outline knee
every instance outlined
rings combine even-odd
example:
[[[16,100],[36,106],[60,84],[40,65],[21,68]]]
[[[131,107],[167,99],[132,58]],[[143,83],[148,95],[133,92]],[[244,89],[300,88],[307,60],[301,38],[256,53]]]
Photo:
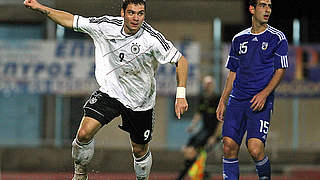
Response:
[[[252,158],[256,161],[260,160],[264,158],[264,151],[257,147],[251,147],[249,148],[248,149],[248,150]]]
[[[239,147],[237,143],[234,141],[230,139],[224,139],[223,142],[223,148],[224,156],[227,158],[236,158],[237,156],[238,151]]]
[[[147,153],[148,149],[148,145],[146,143],[145,145],[139,144],[134,144],[133,142],[132,147],[132,151],[135,157],[138,158],[142,157]]]
[[[98,121],[92,118],[86,117],[85,116],[82,120],[77,133],[76,137],[79,142],[83,143],[87,143],[91,141],[94,136],[102,126],[102,124]]]
[[[249,139],[247,144],[248,148],[248,150],[252,158],[256,161],[261,160],[263,159],[265,154],[264,153],[264,145],[260,140],[253,138],[251,139]]]
[[[92,138],[90,134],[86,129],[82,128],[80,128],[77,134],[77,140],[82,143],[86,143],[89,142]]]

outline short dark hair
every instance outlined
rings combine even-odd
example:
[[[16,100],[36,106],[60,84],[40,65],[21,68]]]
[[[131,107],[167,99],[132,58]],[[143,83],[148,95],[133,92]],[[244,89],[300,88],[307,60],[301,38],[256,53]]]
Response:
[[[258,2],[258,0],[249,0],[249,6],[251,6],[256,7],[256,6]]]
[[[146,12],[146,0],[121,0],[123,1],[122,6],[122,10],[123,8],[124,12],[129,4],[144,5],[145,9]]]

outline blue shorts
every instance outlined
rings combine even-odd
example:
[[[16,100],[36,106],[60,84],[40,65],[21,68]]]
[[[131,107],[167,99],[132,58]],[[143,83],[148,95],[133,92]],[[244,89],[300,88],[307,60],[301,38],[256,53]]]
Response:
[[[223,137],[230,137],[240,146],[244,135],[247,130],[247,134],[246,143],[247,144],[249,138],[256,138],[260,139],[264,144],[266,140],[270,124],[270,120],[273,107],[273,101],[267,100],[264,107],[261,111],[253,111],[250,107],[251,105],[250,100],[239,100],[230,97],[226,110],[225,114],[224,119],[222,134]]]

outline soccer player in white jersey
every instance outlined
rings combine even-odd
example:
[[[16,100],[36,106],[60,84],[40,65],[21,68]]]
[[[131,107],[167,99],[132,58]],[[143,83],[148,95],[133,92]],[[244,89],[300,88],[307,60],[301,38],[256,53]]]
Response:
[[[256,164],[256,170],[260,180],[266,180],[271,179],[271,167],[268,157],[265,153],[265,144],[267,137],[274,100],[274,90],[280,82],[288,65],[288,43],[284,34],[280,31],[267,24],[271,13],[272,7],[271,0],[250,0],[249,7],[249,11],[252,15],[252,26],[234,36],[226,65],[226,67],[230,70],[226,82],[218,107],[216,111],[218,120],[224,121],[222,133],[223,139],[223,178],[229,180],[239,180],[239,174],[238,152],[245,132],[247,132],[246,143],[249,152]]]
[[[134,161],[134,168],[137,180],[143,180],[148,179],[152,162],[152,157],[148,144],[152,136],[154,121],[154,110],[156,94],[156,88],[155,75],[157,70],[158,64],[170,63],[176,65],[177,89],[175,108],[175,112],[178,118],[188,109],[188,104],[185,96],[185,92],[188,70],[188,62],[170,41],[166,40],[163,35],[154,29],[144,21],[146,13],[146,4],[145,0],[124,0],[121,9],[121,17],[104,16],[87,18],[47,7],[37,2],[37,0],[24,0],[25,6],[34,10],[40,11],[55,22],[65,27],[74,29],[75,31],[87,33],[92,37],[95,45],[95,61],[96,65],[95,74],[97,81],[100,86],[99,90],[94,92],[84,106],[84,115],[76,136],[72,144],[72,156],[74,160],[75,169],[73,180],[84,180],[88,179],[87,166],[93,156],[94,150],[94,136],[102,126],[106,125],[116,117],[121,115],[122,119],[122,124],[121,128],[129,133],[130,137]]]

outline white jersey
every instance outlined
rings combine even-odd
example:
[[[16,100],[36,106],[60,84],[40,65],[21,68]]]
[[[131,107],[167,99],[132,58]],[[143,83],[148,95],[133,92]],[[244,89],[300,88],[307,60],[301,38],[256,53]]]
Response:
[[[171,63],[174,64],[179,60],[182,55],[173,45],[171,42],[166,40],[163,35],[144,22],[138,32],[134,35],[130,36],[125,33],[123,28],[124,20],[122,17],[117,17],[107,16],[87,18],[76,15],[74,17],[73,30],[89,34],[93,38],[95,46],[95,75],[101,91],[118,100],[125,106],[135,111],[144,111],[153,108],[155,104],[156,92],[156,84],[155,75],[159,64]]]

